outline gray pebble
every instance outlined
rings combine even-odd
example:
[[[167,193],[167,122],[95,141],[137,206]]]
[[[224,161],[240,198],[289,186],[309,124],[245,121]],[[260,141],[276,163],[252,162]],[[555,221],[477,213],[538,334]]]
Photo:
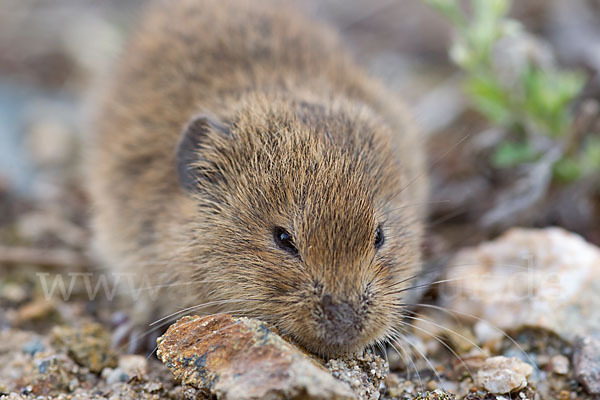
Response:
[[[590,394],[600,394],[600,339],[588,336],[588,337],[579,338],[576,340],[573,361],[575,373],[578,380]]]

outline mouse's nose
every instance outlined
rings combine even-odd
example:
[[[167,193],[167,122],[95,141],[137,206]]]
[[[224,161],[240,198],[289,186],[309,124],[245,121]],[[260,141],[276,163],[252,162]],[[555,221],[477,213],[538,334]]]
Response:
[[[322,297],[321,304],[323,312],[323,318],[321,322],[327,333],[323,339],[327,343],[331,345],[340,345],[349,343],[355,340],[358,336],[361,330],[361,324],[360,317],[351,303],[347,301],[335,301],[331,295],[327,294]]]

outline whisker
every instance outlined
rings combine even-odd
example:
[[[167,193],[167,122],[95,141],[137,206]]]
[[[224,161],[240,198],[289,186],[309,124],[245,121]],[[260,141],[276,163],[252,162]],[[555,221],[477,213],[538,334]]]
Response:
[[[466,134],[454,144],[441,154],[428,168],[431,169],[437,165],[440,162],[458,146],[471,136],[471,133]],[[428,170],[427,169],[418,174],[412,179],[403,187],[402,187],[398,193],[394,198],[402,193],[415,182],[419,179],[423,178],[427,174]]]
[[[481,348],[481,347],[465,336],[451,329],[440,324],[438,324],[428,319],[416,317],[411,315],[407,315],[404,317],[411,319],[420,321],[431,324],[455,335],[470,343],[473,346],[479,350],[483,355],[488,355],[486,351]],[[414,311],[407,311],[413,314],[417,313]],[[412,325],[413,327],[417,328],[416,326]]]
[[[401,210],[410,207],[415,207],[427,205],[436,204],[448,203],[450,201],[448,200],[440,200],[436,201],[427,201],[415,203],[407,204],[402,206],[387,210],[383,213],[383,216],[387,216],[393,212]]]
[[[442,271],[447,268],[475,267],[480,265],[480,263],[464,263],[460,264],[443,265],[432,268],[426,270],[391,284],[387,284],[383,287],[388,290],[400,285],[408,281],[418,279],[434,273]],[[406,288],[401,289],[400,292],[415,289],[427,287],[429,285],[469,279],[469,275],[456,278],[439,280],[437,281],[429,282]],[[530,268],[514,264],[509,264],[499,263],[495,265],[499,267],[510,268],[521,270],[527,270]],[[398,292],[389,292],[389,294],[397,294]],[[488,277],[493,279],[493,275]]]
[[[451,315],[453,313],[467,317],[472,318],[478,321],[485,322],[516,346],[519,351],[526,357],[529,362],[533,367],[538,374],[539,372],[539,368],[538,370],[537,365],[529,355],[513,338],[504,331],[493,324],[489,321],[471,314],[462,312],[455,310],[439,306],[429,304],[419,303],[413,304],[403,304],[406,306],[410,306],[425,307],[434,309],[445,312]]]
[[[413,275],[396,282],[388,286],[389,287],[396,286],[411,280],[416,279],[422,278],[428,275],[438,273],[443,271],[448,268],[466,267],[471,266],[477,266],[481,264],[475,262],[473,263],[453,264],[449,265],[447,264],[439,265],[432,267],[430,267]]]
[[[467,211],[467,210],[466,206],[462,206],[453,211],[446,214],[442,215],[434,220],[426,222],[426,227],[429,229],[434,227],[463,214]]]
[[[412,324],[409,326],[418,330],[430,336],[440,343],[454,355],[461,363],[466,369],[470,377],[474,380],[474,377],[469,368],[462,357],[461,357],[446,343],[438,337],[434,335],[426,330]],[[461,335],[449,329],[447,330],[458,336],[463,338],[468,341],[468,339]],[[409,318],[426,322],[431,322],[425,320],[413,317],[407,316]],[[483,352],[477,345],[469,341],[471,343],[478,348]],[[445,327],[438,325],[440,327],[445,329]]]
[[[135,289],[125,292],[121,293],[125,295],[130,295],[136,293],[158,289],[159,289],[184,286],[200,284],[205,283],[211,283],[230,282],[227,280],[197,280],[199,281],[182,282],[166,284],[157,285],[149,286],[142,288]]]
[[[428,365],[437,378],[439,383],[443,390],[446,390],[444,386],[441,378],[437,371],[423,352],[414,344],[409,341],[407,343],[408,345],[413,347],[414,350],[416,350]],[[399,327],[397,327],[393,329],[395,329],[405,333],[409,333],[407,331]]]
[[[389,367],[389,362],[387,354],[387,351],[386,351],[384,346],[381,341],[377,341],[376,345],[379,350],[380,351]]]
[[[157,320],[149,324],[150,327],[173,316],[175,316],[192,310],[209,306],[220,305],[224,304],[237,302],[256,301],[252,299],[227,299],[225,300],[219,300],[205,303],[185,308],[181,310],[168,315]]]
[[[441,280],[435,281],[430,283],[426,283],[413,286],[392,291],[385,292],[385,295],[392,295],[401,293],[407,291],[422,288],[428,287],[436,284],[450,282],[459,281],[467,278],[465,277],[460,277],[462,278],[457,278]]]
[[[409,355],[404,354],[404,350],[402,345],[398,342],[396,338],[390,336],[389,342],[392,347],[401,358],[406,366],[407,374],[407,379],[411,380],[410,374],[408,366],[409,364],[405,361],[408,359],[412,365],[414,369],[420,384],[421,390],[423,393],[424,389],[423,382],[420,375],[419,371],[416,365],[412,359]],[[405,336],[401,333],[394,329],[394,334],[402,337],[404,342],[408,342]],[[402,355],[396,347],[394,343],[402,350]]]

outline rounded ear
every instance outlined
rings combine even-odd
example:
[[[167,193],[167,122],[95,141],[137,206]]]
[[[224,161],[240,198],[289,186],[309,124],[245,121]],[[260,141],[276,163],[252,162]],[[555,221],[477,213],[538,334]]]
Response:
[[[192,118],[185,127],[183,131],[177,148],[176,155],[177,171],[180,184],[185,190],[192,192],[198,191],[198,177],[194,168],[194,163],[198,161],[199,151],[205,142],[209,132],[215,131],[227,136],[230,136],[228,128],[217,120],[204,114],[200,114]]]

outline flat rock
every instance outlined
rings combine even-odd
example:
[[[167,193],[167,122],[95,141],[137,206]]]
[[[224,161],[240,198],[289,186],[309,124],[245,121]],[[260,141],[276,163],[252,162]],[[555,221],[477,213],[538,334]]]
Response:
[[[486,359],[482,367],[478,370],[475,381],[476,385],[494,394],[503,394],[513,392],[527,387],[527,378],[532,374],[533,370],[532,366],[516,358],[509,358],[502,356],[497,356]]]
[[[487,324],[495,330],[517,330],[526,326],[540,327],[557,333],[565,340],[572,341],[578,335],[584,336],[594,332],[600,332],[600,295],[600,249],[586,242],[579,236],[558,228],[540,229],[512,229],[497,239],[459,252],[449,266],[446,277],[448,281],[440,286],[441,304],[456,316],[470,322],[477,321],[478,325]],[[476,327],[475,332],[484,331]]]
[[[183,317],[170,327],[158,341],[157,355],[180,381],[196,388],[209,391],[221,399],[357,399],[355,395],[348,385],[335,379],[323,366],[310,356],[284,340],[261,321],[245,318],[235,318],[229,315],[220,314],[206,317],[193,316]]]
[[[591,337],[587,337],[583,338],[580,338],[576,341],[575,350],[573,358],[573,362],[576,376],[579,381],[590,394],[600,394],[600,339]]]

